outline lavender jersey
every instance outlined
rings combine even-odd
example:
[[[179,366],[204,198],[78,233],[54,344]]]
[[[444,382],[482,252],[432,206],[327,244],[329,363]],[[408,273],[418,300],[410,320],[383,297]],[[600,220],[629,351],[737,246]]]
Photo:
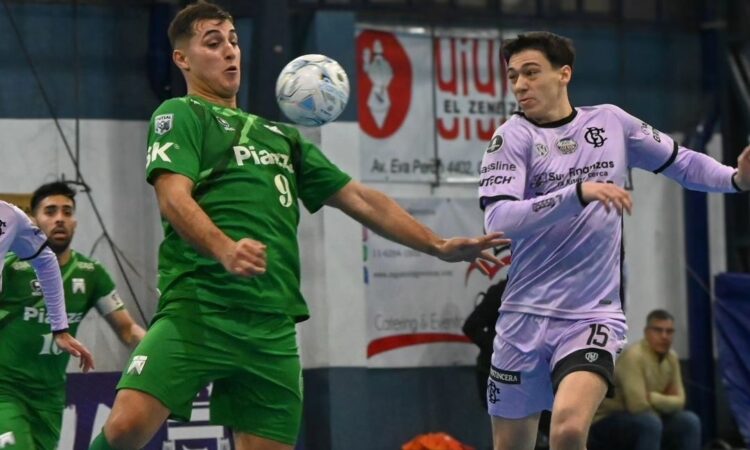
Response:
[[[479,186],[480,203],[485,212],[486,232],[502,231],[513,240],[511,265],[501,311],[512,311],[566,319],[605,318],[623,319],[621,274],[623,254],[622,235],[622,218],[613,207],[608,214],[601,202],[583,203],[581,191],[582,182],[604,182],[624,186],[628,166],[665,174],[687,188],[711,192],[739,192],[733,180],[734,169],[720,164],[711,158],[680,146],[670,137],[613,105],[576,108],[570,116],[555,123],[538,125],[521,115],[515,115],[497,129],[483,158]]]
[[[62,281],[57,260],[53,252],[46,247],[46,237],[42,231],[32,223],[26,214],[17,207],[0,200],[0,274],[3,270],[6,254],[10,251],[14,252],[19,258],[28,260],[37,272],[44,294],[50,324],[53,331],[64,329],[68,326],[62,287]],[[7,311],[0,309],[0,320],[7,315]],[[2,287],[2,279],[0,275],[0,290]]]

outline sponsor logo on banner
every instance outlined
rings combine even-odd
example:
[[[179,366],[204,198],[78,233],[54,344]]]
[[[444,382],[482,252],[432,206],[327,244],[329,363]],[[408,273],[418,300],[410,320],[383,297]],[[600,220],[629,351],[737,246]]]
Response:
[[[173,119],[173,114],[164,114],[156,117],[154,123],[154,132],[159,135],[163,135],[167,133],[172,129]]]
[[[370,30],[364,30],[358,35],[356,43],[357,51],[359,123],[362,130],[369,136],[382,139],[391,136],[401,127],[410,109],[412,84],[412,68],[410,59],[402,45],[393,33]]]

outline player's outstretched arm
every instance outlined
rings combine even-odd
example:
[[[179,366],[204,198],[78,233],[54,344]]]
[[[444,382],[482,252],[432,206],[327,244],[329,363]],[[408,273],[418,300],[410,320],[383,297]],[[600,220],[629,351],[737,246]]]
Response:
[[[499,259],[486,250],[496,246],[509,244],[509,240],[503,238],[503,232],[498,232],[472,238],[460,237],[446,239],[439,236],[426,226],[418,221],[392,199],[383,193],[355,181],[351,181],[327,200],[326,204],[337,208],[385,238],[449,262],[483,260],[500,263]]]
[[[750,146],[746,147],[738,158],[737,171],[734,176],[734,183],[743,191],[750,191]]]
[[[186,176],[170,172],[163,172],[153,181],[161,214],[170,222],[178,234],[200,252],[219,261],[227,271],[239,276],[253,276],[265,273],[266,267],[266,247],[263,243],[247,238],[234,241],[221,231],[195,201],[192,197],[193,182]]]

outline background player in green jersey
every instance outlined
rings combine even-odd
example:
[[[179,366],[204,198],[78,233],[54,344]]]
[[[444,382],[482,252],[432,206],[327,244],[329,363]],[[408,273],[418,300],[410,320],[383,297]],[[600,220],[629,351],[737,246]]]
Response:
[[[447,261],[472,261],[479,258],[499,263],[486,249],[509,242],[499,233],[473,238],[444,239],[413,218],[392,199],[357,182],[334,166],[317,147],[303,139],[295,128],[246,113],[235,106],[240,80],[240,50],[231,15],[209,3],[196,3],[185,8],[174,18],[169,30],[175,64],[181,69],[188,85],[188,96],[165,101],[154,113],[149,132],[147,159],[147,180],[154,185],[166,235],[159,249],[160,306],[145,338],[134,352],[121,380],[111,414],[91,449],[132,449],[144,447],[168,416],[188,420],[193,399],[198,391],[212,381],[211,421],[233,429],[235,447],[241,450],[287,450],[293,448],[300,426],[302,401],[300,364],[295,337],[295,324],[310,315],[301,294],[297,228],[300,215],[299,200],[313,213],[325,205],[336,207],[374,231],[397,242]]]
[[[2,276],[3,282],[0,297],[2,308],[16,314],[12,320],[0,326],[0,433],[5,439],[5,450],[51,450],[57,447],[65,402],[66,368],[69,356],[57,347],[50,331],[43,299],[36,274],[29,263],[20,259],[17,255],[8,254]],[[145,334],[144,330],[133,321],[118,295],[111,277],[99,263],[72,250],[70,246],[76,227],[74,191],[66,184],[57,182],[43,185],[34,192],[31,201],[33,218],[48,237],[48,244],[57,257],[61,272],[70,334],[75,335],[81,320],[91,308],[96,308],[111,326],[123,343],[133,349]]]

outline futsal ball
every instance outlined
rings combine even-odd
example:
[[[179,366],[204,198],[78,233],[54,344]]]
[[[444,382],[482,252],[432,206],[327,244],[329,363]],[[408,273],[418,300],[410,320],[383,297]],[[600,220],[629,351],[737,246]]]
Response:
[[[348,100],[350,89],[349,83],[346,73],[336,61],[323,55],[315,54],[309,54],[298,57],[287,64],[283,69],[277,79],[276,86],[276,98],[281,111],[292,121],[303,126],[319,126],[334,120],[339,116],[345,107]]]

